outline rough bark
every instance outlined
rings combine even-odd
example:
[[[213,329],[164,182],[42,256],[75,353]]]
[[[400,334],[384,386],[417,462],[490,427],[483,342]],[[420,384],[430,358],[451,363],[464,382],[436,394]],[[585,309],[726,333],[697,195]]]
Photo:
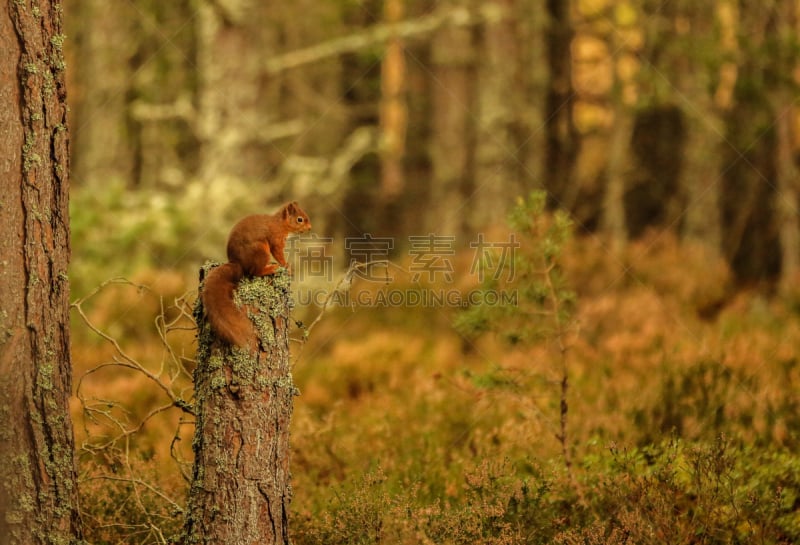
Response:
[[[193,446],[195,461],[182,544],[212,543],[241,544],[288,544],[288,507],[291,497],[289,462],[289,426],[292,410],[292,398],[297,392],[290,372],[288,338],[289,315],[292,304],[288,274],[280,273],[273,276],[241,280],[236,292],[237,301],[245,308],[257,329],[262,349],[255,355],[238,348],[232,348],[215,338],[203,316],[203,310],[199,299],[196,312],[199,328],[197,367],[195,371],[196,429]]]
[[[0,239],[0,298],[2,305],[0,317],[0,451],[0,544],[73,543],[81,538],[73,448],[72,426],[68,410],[71,381],[68,320],[69,292],[67,269],[69,254],[68,191],[68,139],[60,3],[45,1],[35,2],[0,0],[0,118],[0,173],[3,183],[0,220],[3,235]]]

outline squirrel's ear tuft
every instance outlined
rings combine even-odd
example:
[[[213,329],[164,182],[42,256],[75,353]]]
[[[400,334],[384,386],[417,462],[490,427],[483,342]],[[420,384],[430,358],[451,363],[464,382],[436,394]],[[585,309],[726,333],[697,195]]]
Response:
[[[295,207],[296,203],[294,202],[290,202],[285,205],[283,209],[283,217],[286,218],[290,217],[296,214]]]

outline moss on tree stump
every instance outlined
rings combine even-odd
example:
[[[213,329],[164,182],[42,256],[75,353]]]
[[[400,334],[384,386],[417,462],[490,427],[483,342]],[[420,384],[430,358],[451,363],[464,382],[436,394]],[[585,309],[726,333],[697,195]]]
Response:
[[[297,392],[292,380],[290,365],[288,327],[292,305],[289,275],[281,268],[276,275],[243,279],[235,291],[235,300],[245,311],[254,324],[260,341],[260,350],[256,353],[232,346],[216,338],[208,324],[199,297],[195,311],[198,325],[197,366],[194,373],[196,424],[193,446],[195,461],[183,539],[184,544],[208,543],[243,544],[288,544],[288,508],[291,497],[289,461],[289,430],[293,397]],[[214,265],[206,264],[201,271],[201,281]]]

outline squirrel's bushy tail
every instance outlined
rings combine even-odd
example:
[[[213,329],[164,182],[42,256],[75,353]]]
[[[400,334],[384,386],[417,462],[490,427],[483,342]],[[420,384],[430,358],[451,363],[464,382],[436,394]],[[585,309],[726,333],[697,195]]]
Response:
[[[219,266],[210,271],[205,281],[202,294],[202,301],[212,329],[220,338],[231,344],[246,348],[254,348],[256,341],[255,331],[252,324],[243,311],[235,305],[233,298],[234,289],[243,275],[242,267],[238,264],[229,262]]]

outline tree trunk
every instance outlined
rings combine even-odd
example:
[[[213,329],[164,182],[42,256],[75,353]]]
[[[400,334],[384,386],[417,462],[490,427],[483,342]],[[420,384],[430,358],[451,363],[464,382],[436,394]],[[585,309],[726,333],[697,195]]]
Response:
[[[797,281],[800,274],[800,218],[797,213],[800,202],[800,173],[796,159],[796,111],[795,107],[797,75],[800,64],[797,59],[796,50],[796,38],[800,25],[797,2],[786,0],[775,2],[776,18],[776,33],[779,38],[779,54],[775,56],[775,77],[771,78],[777,88],[773,90],[769,94],[774,117],[775,133],[775,160],[777,189],[775,197],[775,204],[780,245],[781,261],[779,288],[782,293],[790,293],[797,290]]]
[[[612,251],[617,256],[621,255],[627,244],[627,227],[624,201],[627,178],[630,172],[630,162],[629,153],[634,121],[630,107],[624,104],[620,96],[614,96],[613,101],[614,123],[611,130],[607,169],[607,179],[603,203],[603,226],[610,238]]]
[[[0,204],[0,226],[4,236],[0,238],[0,299],[2,303],[0,319],[0,457],[0,544],[74,543],[81,539],[72,430],[68,409],[71,381],[69,342],[69,288],[67,270],[69,255],[68,193],[68,138],[60,5],[51,1],[28,2],[0,0],[0,101],[0,175],[3,181],[3,195]]]
[[[798,191],[798,169],[795,162],[793,146],[792,99],[790,93],[783,93],[776,105],[776,168],[777,180],[776,205],[781,251],[781,274],[779,282],[780,291],[785,293],[797,289],[796,285],[800,271],[800,222],[798,218],[798,206],[800,202],[800,191]]]
[[[716,21],[716,12],[714,4],[691,2],[687,0],[674,5],[673,21],[678,31],[675,39],[684,40],[691,45],[690,54],[676,56],[674,63],[674,78],[679,94],[677,100],[685,119],[686,135],[681,173],[681,185],[687,201],[682,233],[685,239],[701,242],[715,255],[721,254],[722,230],[720,208],[721,149],[724,139],[722,115],[714,101],[712,81],[716,75],[707,60],[708,55],[722,53],[722,45],[713,32]]]
[[[405,86],[406,72],[403,40],[397,36],[388,41],[381,67],[381,92],[380,115],[381,139],[381,200],[384,207],[392,203],[403,191],[405,185],[403,163],[407,123],[407,109],[405,99]],[[404,15],[403,0],[387,0],[384,7],[385,21],[390,24],[400,22]]]
[[[136,147],[129,130],[127,117],[130,82],[133,77],[131,62],[135,49],[131,21],[137,20],[132,4],[119,4],[101,0],[67,0],[65,10],[71,46],[70,85],[71,123],[74,130],[71,140],[73,162],[71,174],[76,186],[91,185],[99,189],[114,179],[132,179],[134,168],[134,152]],[[104,24],[86,24],[87,21],[102,21]]]
[[[623,17],[616,13],[612,7],[609,14],[615,24],[627,34],[613,32],[609,38],[609,50],[612,54],[613,83],[610,95],[613,123],[610,129],[608,159],[606,170],[606,186],[603,200],[602,223],[611,240],[611,250],[617,255],[621,255],[627,244],[628,233],[625,204],[626,185],[632,171],[631,142],[633,134],[636,102],[639,92],[635,77],[623,68],[625,63],[633,63],[639,52],[634,45],[629,44],[630,34],[636,31],[639,21],[633,16]]]
[[[427,228],[433,232],[450,235],[465,232],[465,190],[473,179],[472,158],[474,147],[474,132],[469,113],[473,111],[475,55],[470,28],[449,25],[440,29],[433,38],[431,55],[432,73],[431,97],[432,109],[430,155],[433,171],[430,195],[431,206],[427,220]],[[445,5],[457,6],[464,2],[449,0]],[[471,202],[466,206],[475,207],[477,203]]]
[[[343,77],[343,59],[341,55],[332,55],[325,60],[267,74],[267,94],[276,93],[275,106],[266,110],[275,126],[297,126],[296,133],[273,143],[281,171],[292,174],[282,188],[287,194],[304,202],[310,194],[316,195],[324,173],[316,174],[294,166],[295,162],[307,164],[334,156],[350,133],[350,117],[342,99],[342,90],[356,84],[353,80]],[[265,60],[267,64],[283,55],[302,50],[312,44],[324,43],[333,37],[348,33],[342,20],[342,6],[337,2],[320,2],[313,0],[299,0],[276,7],[270,5],[267,11],[277,26],[275,32],[280,38],[277,44],[278,49]]]
[[[518,147],[514,140],[513,123],[522,103],[524,92],[517,77],[518,48],[519,44],[516,24],[512,17],[504,17],[497,21],[487,21],[481,28],[479,45],[476,49],[478,56],[476,64],[476,122],[474,186],[465,209],[469,211],[469,219],[473,232],[496,225],[499,217],[504,217],[514,198],[519,195],[521,188],[517,174]],[[481,2],[484,8],[493,7],[500,13],[507,11],[512,13],[514,5],[507,0],[495,0],[491,2]]]
[[[546,121],[547,117],[545,107],[549,84],[549,72],[546,45],[546,33],[549,16],[539,0],[520,0],[516,9],[516,24],[519,30],[518,38],[520,45],[517,49],[519,63],[516,77],[523,84],[522,101],[515,113],[516,133],[515,145],[518,155],[518,174],[526,193],[534,188],[543,188],[544,174],[547,170],[544,159],[547,146]]]
[[[573,122],[573,108],[575,97],[572,81],[571,59],[570,48],[574,34],[571,17],[572,2],[568,0],[546,0],[546,5],[550,20],[547,30],[547,56],[550,73],[550,85],[546,101],[547,137],[546,157],[547,173],[546,188],[562,207],[568,208],[571,203],[563,202],[573,186],[573,172],[578,152],[579,138]]]
[[[206,183],[261,182],[283,157],[276,157],[269,128],[277,119],[279,108],[278,86],[265,74],[264,57],[276,50],[277,34],[276,24],[270,16],[271,5],[241,0],[231,0],[224,2],[202,2],[198,4],[196,17],[197,61],[197,135],[200,147],[198,171],[199,178]]]
[[[243,279],[236,290],[236,297],[256,325],[262,347],[256,356],[231,347],[216,339],[204,318],[199,298],[196,313],[199,330],[197,365],[195,372],[196,426],[194,444],[195,462],[183,539],[184,545],[201,543],[288,544],[288,507],[291,497],[289,462],[289,426],[292,410],[292,398],[297,392],[290,373],[288,335],[291,302],[289,277],[284,273],[259,278]]]
[[[681,181],[688,200],[683,231],[684,238],[701,242],[715,255],[721,254],[721,219],[719,205],[720,178],[722,170],[720,164],[722,122],[712,107],[710,97],[699,93],[692,95],[692,109],[685,109],[687,133],[684,148],[684,156]],[[699,109],[701,113],[696,112],[694,108]]]

